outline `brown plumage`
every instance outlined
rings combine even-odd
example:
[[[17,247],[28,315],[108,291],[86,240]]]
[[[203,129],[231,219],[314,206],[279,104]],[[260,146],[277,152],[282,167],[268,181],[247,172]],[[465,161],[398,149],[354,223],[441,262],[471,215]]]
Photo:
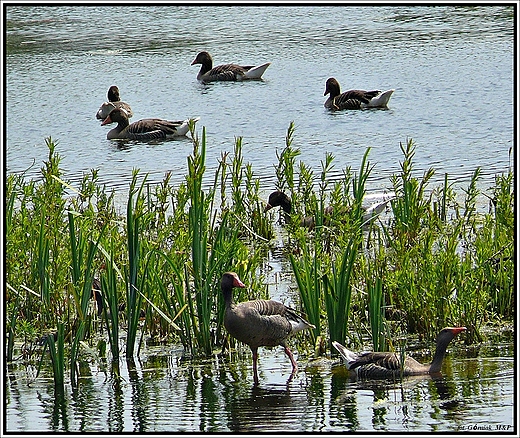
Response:
[[[118,123],[117,127],[109,131],[107,135],[107,139],[128,139],[145,141],[157,139],[163,139],[172,137],[185,135],[189,131],[188,120],[180,121],[169,121],[155,118],[151,119],[143,119],[129,124],[128,115],[125,110],[121,108],[117,108],[112,111],[102,123],[104,125],[116,122]]]
[[[388,102],[394,91],[393,89],[382,92],[378,90],[367,91],[363,90],[349,90],[341,94],[339,82],[334,78],[329,78],[326,82],[326,87],[324,95],[330,94],[324,105],[327,109],[336,110],[350,109],[351,110],[369,108],[386,108]]]
[[[273,347],[281,345],[292,363],[292,376],[297,370],[297,364],[291,352],[286,343],[288,337],[297,332],[314,326],[301,317],[292,309],[279,302],[271,300],[256,300],[237,303],[233,303],[232,290],[236,287],[245,287],[235,272],[229,272],[222,274],[221,287],[225,303],[224,326],[232,337],[250,346],[253,356],[253,365],[254,383],[258,384],[257,362],[258,356],[258,347],[263,346]]]
[[[351,351],[334,340],[332,344],[340,354],[347,368],[361,378],[371,378],[375,379],[388,378],[399,378],[400,376],[421,375],[440,373],[443,359],[445,355],[447,346],[455,336],[466,329],[466,327],[445,327],[438,335],[436,339],[436,348],[433,360],[430,364],[422,364],[410,357],[405,357],[401,375],[401,360],[399,354],[388,352],[366,352],[358,354]]]
[[[120,95],[119,90],[117,86],[113,85],[109,89],[107,93],[108,102],[104,102],[100,107],[96,114],[96,118],[103,120],[109,115],[111,111],[117,108],[123,108],[127,113],[129,118],[133,117],[133,112],[129,104],[120,100]]]
[[[195,58],[191,65],[201,64],[201,68],[197,76],[198,80],[203,82],[222,81],[238,81],[250,79],[261,79],[261,76],[270,64],[270,63],[263,64],[259,66],[242,66],[235,64],[225,64],[213,67],[213,61],[211,55],[206,51],[201,51]]]

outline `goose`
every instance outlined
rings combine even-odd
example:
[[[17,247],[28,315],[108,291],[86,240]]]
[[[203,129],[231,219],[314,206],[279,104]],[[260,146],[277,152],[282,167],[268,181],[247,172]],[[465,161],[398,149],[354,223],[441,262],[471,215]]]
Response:
[[[155,118],[147,119],[143,119],[129,124],[128,115],[125,109],[121,108],[116,108],[108,115],[102,123],[104,125],[117,122],[117,126],[108,132],[107,139],[128,139],[146,141],[156,139],[162,139],[186,135],[189,130],[188,123],[189,119],[182,121],[169,121]],[[200,118],[195,118],[195,123]]]
[[[118,87],[114,85],[109,88],[107,93],[108,101],[103,103],[96,114],[96,118],[103,120],[109,115],[111,111],[117,108],[124,108],[128,114],[128,118],[133,117],[133,112],[129,104],[121,101]]]
[[[360,90],[349,90],[341,94],[339,82],[334,78],[329,78],[326,82],[326,86],[324,96],[329,94],[329,98],[325,101],[324,106],[329,109],[336,110],[350,109],[350,110],[370,108],[386,108],[389,100],[395,90],[391,89],[383,92],[379,90],[368,91]]]
[[[260,79],[270,63],[266,63],[258,66],[242,66],[235,64],[226,64],[212,67],[213,63],[211,55],[206,51],[201,51],[196,57],[191,64],[192,65],[201,64],[201,68],[197,76],[197,79],[202,82],[221,81],[238,81],[256,79]]]
[[[221,288],[225,302],[224,325],[229,334],[239,341],[249,345],[253,355],[253,370],[255,386],[259,382],[257,369],[258,347],[263,346],[272,347],[281,345],[292,364],[292,377],[297,371],[298,367],[291,351],[286,343],[287,338],[298,331],[315,327],[300,316],[292,309],[279,302],[272,300],[257,300],[234,303],[232,294],[235,287],[244,288],[245,286],[235,272],[225,272],[221,280]]]
[[[389,193],[383,193],[368,195],[363,199],[372,199],[379,198],[383,199],[378,202],[373,203],[368,206],[363,206],[362,209],[364,211],[362,219],[363,224],[366,224],[372,221],[382,213],[388,203],[395,198],[395,193],[391,192]],[[264,210],[264,213],[275,207],[280,206],[284,212],[285,220],[287,224],[290,220],[290,215],[292,211],[291,199],[284,192],[278,191],[274,191],[269,195],[268,202]],[[312,229],[314,226],[314,216],[308,216],[303,218],[300,225]],[[333,212],[333,206],[327,206],[324,210],[325,215],[331,215]]]
[[[466,327],[446,327],[440,331],[436,339],[436,350],[431,364],[422,364],[410,357],[405,357],[401,375],[401,360],[398,354],[390,352],[373,352],[355,353],[349,350],[338,342],[334,341],[331,343],[340,354],[348,370],[360,378],[384,379],[389,378],[398,378],[402,376],[435,374],[440,372],[443,359],[445,355],[447,346],[455,336],[461,332],[466,330]]]

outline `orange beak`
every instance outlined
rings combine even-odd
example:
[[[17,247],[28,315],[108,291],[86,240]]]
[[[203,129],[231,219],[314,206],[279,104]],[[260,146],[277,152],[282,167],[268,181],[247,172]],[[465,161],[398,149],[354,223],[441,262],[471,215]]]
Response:
[[[108,115],[105,120],[101,123],[102,126],[108,124],[113,123],[110,117],[110,115]]]

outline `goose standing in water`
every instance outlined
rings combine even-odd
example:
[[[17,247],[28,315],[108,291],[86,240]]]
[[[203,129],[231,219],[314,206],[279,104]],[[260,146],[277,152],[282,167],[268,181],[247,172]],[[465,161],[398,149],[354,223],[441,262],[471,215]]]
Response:
[[[401,364],[400,355],[390,352],[373,352],[355,353],[349,350],[338,342],[333,341],[332,344],[340,354],[346,366],[351,372],[355,373],[357,377],[371,379],[399,378],[400,376],[423,375],[439,373],[441,370],[442,362],[445,355],[447,346],[455,336],[466,329],[466,327],[445,327],[438,335],[436,339],[436,350],[431,364],[422,364],[410,357],[405,357],[401,375]]]
[[[329,94],[329,97],[324,104],[325,107],[332,110],[342,110],[346,109],[350,110],[370,108],[386,108],[389,100],[395,90],[391,89],[383,92],[379,90],[368,91],[360,90],[351,90],[341,93],[339,82],[334,78],[329,78],[326,82],[326,88],[324,94],[325,95]]]
[[[208,52],[204,51],[198,54],[191,65],[201,64],[201,68],[197,76],[197,79],[202,82],[223,81],[240,81],[245,80],[260,79],[270,63],[266,63],[258,66],[242,66],[235,64],[226,64],[213,67],[213,63],[211,55]]]
[[[254,382],[256,386],[259,380],[257,371],[258,347],[263,346],[272,347],[281,345],[292,364],[292,377],[296,372],[298,367],[292,353],[286,343],[287,338],[298,331],[315,327],[300,316],[292,309],[279,302],[271,300],[256,300],[237,303],[233,302],[232,292],[235,287],[245,287],[236,273],[228,272],[223,274],[221,281],[221,288],[225,302],[224,325],[229,334],[236,339],[248,345],[251,349],[253,356],[253,366]]]
[[[109,88],[107,93],[108,101],[103,103],[96,114],[96,118],[102,120],[106,119],[112,110],[119,108],[123,108],[127,112],[129,120],[133,116],[133,112],[129,104],[121,101],[118,87],[114,85]]]
[[[116,122],[118,125],[107,133],[107,139],[127,139],[145,141],[157,139],[164,139],[173,137],[186,135],[189,130],[188,123],[189,119],[182,121],[170,121],[156,118],[144,119],[129,124],[127,111],[122,108],[118,108],[113,110],[101,124],[104,125]],[[200,119],[196,118],[195,122]]]

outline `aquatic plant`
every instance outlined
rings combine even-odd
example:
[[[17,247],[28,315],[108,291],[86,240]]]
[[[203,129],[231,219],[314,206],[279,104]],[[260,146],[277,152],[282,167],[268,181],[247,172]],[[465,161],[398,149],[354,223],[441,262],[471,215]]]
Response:
[[[24,358],[41,348],[36,341],[63,324],[65,336],[64,352],[70,359],[72,384],[78,381],[82,352],[89,353],[87,342],[97,342],[90,301],[92,279],[99,274],[103,299],[102,315],[114,365],[118,361],[121,323],[129,323],[125,346],[127,358],[139,355],[145,333],[160,342],[180,342],[191,355],[211,355],[218,346],[231,346],[222,327],[223,303],[217,284],[223,271],[235,270],[248,286],[236,294],[248,294],[247,299],[266,294],[262,276],[269,241],[275,230],[264,212],[260,192],[270,192],[273,188],[262,187],[250,164],[244,164],[241,137],[235,139],[233,153],[224,153],[215,174],[208,177],[205,166],[206,131],[198,138],[192,126],[193,152],[188,158],[186,181],[174,188],[168,174],[156,185],[134,170],[124,216],[117,215],[113,195],[98,183],[96,170],[84,175],[78,189],[63,178],[55,142],[48,138],[49,158],[42,168],[42,180],[25,182],[23,175],[8,175],[6,182],[6,263],[7,357],[12,360],[15,338],[24,339]],[[334,156],[325,154],[320,173],[316,175],[307,164],[296,161],[300,151],[294,146],[295,124],[290,124],[276,170],[277,187],[292,196],[293,214],[284,232],[287,239],[286,251],[299,292],[293,306],[303,308],[309,321],[317,327],[309,334],[318,354],[322,354],[327,340],[363,342],[365,335],[370,333],[374,347],[396,349],[385,335],[389,325],[398,324],[403,333],[422,333],[431,339],[442,326],[453,324],[468,326],[464,339],[469,342],[482,339],[481,327],[489,321],[512,318],[514,306],[514,179],[511,172],[496,177],[494,186],[485,195],[477,188],[481,170],[476,170],[461,197],[446,174],[440,188],[430,187],[434,170],[430,169],[417,178],[414,168],[415,144],[410,140],[401,147],[404,156],[400,171],[390,179],[397,197],[390,202],[391,214],[364,224],[362,203],[371,173],[367,149],[357,175],[348,167],[340,180],[331,177]],[[482,214],[479,204],[484,195],[489,201],[488,211]],[[300,227],[302,218],[312,216],[313,227]],[[391,321],[384,316],[385,311],[392,313]]]

